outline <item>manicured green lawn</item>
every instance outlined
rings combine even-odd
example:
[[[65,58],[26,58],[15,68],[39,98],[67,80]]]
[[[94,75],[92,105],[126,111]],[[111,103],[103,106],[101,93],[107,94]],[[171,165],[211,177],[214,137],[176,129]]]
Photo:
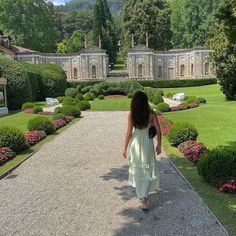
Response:
[[[207,104],[202,105],[198,108],[184,111],[176,112],[165,113],[166,116],[171,119],[175,122],[182,121],[186,121],[190,123],[195,125],[199,132],[199,136],[198,140],[202,141],[208,148],[212,148],[221,145],[232,145],[236,146],[236,121],[235,117],[236,111],[236,101],[230,102],[225,100],[224,96],[220,91],[220,87],[217,85],[210,85],[208,86],[198,87],[182,88],[178,88],[164,89],[164,93],[173,92],[177,93],[179,92],[183,92],[187,95],[193,95],[199,97],[203,97],[207,99]]]
[[[179,153],[178,149],[171,147],[166,138],[164,138],[163,141],[165,151],[181,172],[191,184],[211,210],[224,225],[229,232],[231,236],[236,236],[236,195],[229,195],[221,193],[218,190],[206,183],[204,181],[197,173],[197,168]]]
[[[113,99],[109,99],[99,100],[97,99],[92,102],[91,105],[91,110],[94,111],[126,111],[130,109],[130,105],[131,99],[125,98],[111,98]]]

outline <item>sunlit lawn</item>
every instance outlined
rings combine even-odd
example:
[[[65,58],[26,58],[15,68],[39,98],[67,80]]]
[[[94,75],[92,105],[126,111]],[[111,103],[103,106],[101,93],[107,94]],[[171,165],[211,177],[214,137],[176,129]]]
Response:
[[[131,99],[125,98],[114,98],[110,99],[109,97],[109,99],[99,100],[98,99],[94,100],[91,104],[91,110],[94,111],[126,111],[130,109],[130,105]]]

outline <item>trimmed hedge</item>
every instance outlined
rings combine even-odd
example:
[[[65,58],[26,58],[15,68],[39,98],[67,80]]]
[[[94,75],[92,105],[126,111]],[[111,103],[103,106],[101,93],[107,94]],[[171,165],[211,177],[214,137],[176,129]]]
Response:
[[[226,181],[230,179],[236,179],[236,150],[231,147],[219,147],[212,150],[208,151],[208,153],[200,158],[200,159],[197,166],[198,170],[198,173],[203,177],[205,181],[213,185],[218,187]]]
[[[65,95],[66,97],[70,97],[75,98],[77,96],[78,92],[75,88],[67,88],[65,91]]]
[[[169,104],[162,102],[160,103],[156,106],[156,109],[161,112],[169,112],[171,110]]]
[[[62,107],[56,107],[54,110],[54,114],[57,114],[62,113]]]
[[[62,106],[69,105],[76,105],[76,103],[75,99],[74,99],[71,97],[67,97],[63,100],[62,105]]]
[[[43,111],[42,107],[35,105],[37,106],[34,106],[32,111],[33,111],[34,114],[38,114],[39,112],[43,112]]]
[[[61,119],[66,120],[66,116],[65,115],[61,113],[58,113],[52,116],[54,117],[51,119],[56,120],[57,120]]]
[[[91,108],[91,106],[89,102],[85,100],[81,101],[79,101],[77,105],[78,105],[78,108],[82,111],[87,110]]]
[[[54,128],[52,123],[48,118],[44,117],[42,117],[38,116],[38,117],[33,118],[29,120],[28,125],[28,130],[31,131],[37,130],[39,131],[43,131],[47,134],[50,134],[54,132]]]
[[[26,147],[26,140],[22,131],[14,127],[13,127],[4,126],[0,127],[0,147],[8,147],[12,149],[12,150],[16,152],[20,151]]]
[[[66,105],[65,107],[64,105],[62,110],[64,115],[67,116],[73,116],[77,118],[78,117],[80,117],[81,113],[80,109],[76,106]]]
[[[198,133],[195,127],[192,125],[186,122],[178,122],[174,124],[173,125],[168,134],[168,139],[170,143],[174,146],[177,146],[182,143],[186,141],[191,140],[196,141],[197,137],[198,137]]]
[[[33,108],[35,105],[34,104],[30,102],[25,102],[27,103],[23,103],[22,106],[22,111],[26,110],[24,109]]]
[[[89,92],[84,95],[84,100],[89,101],[90,100],[94,100],[95,98],[94,94]]]

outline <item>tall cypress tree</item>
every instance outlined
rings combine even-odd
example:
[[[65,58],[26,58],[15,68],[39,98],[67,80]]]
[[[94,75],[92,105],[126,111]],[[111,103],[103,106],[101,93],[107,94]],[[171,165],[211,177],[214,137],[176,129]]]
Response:
[[[147,32],[149,36],[149,44],[151,48],[156,49],[167,49],[171,47],[171,42],[170,19],[170,8],[167,0],[123,0],[123,3],[121,15],[122,39],[123,49],[123,53],[126,53],[131,44],[131,35],[134,34],[135,38],[135,42],[138,44],[145,44],[145,36]]]
[[[93,29],[94,44],[98,44],[99,39],[99,35],[101,36],[101,40],[102,48],[107,50],[108,56],[109,54],[109,59],[110,63],[115,63],[117,55],[117,38],[115,28],[114,21],[111,14],[106,0],[96,0],[94,8]]]

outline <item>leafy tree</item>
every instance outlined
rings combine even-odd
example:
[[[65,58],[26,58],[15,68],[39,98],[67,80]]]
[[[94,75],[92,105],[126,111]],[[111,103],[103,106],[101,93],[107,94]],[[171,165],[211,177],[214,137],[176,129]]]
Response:
[[[207,46],[214,50],[211,55],[215,68],[216,75],[219,80],[220,86],[221,84],[221,89],[224,94],[227,100],[231,100],[236,98],[236,35],[236,30],[235,26],[236,18],[236,0],[225,0],[224,5],[220,9],[217,15],[217,22],[212,28],[207,42]]]
[[[158,49],[166,49],[171,47],[170,14],[170,10],[169,6],[168,1],[164,0],[124,0],[123,3],[121,15],[122,39],[123,48],[123,52],[126,53],[128,48],[131,46],[131,35],[134,34],[135,42],[139,44],[144,44],[146,37],[147,32],[149,36],[149,44],[151,48]]]
[[[43,0],[10,0],[0,0],[0,28],[5,32],[7,32],[15,37],[14,42],[16,44],[25,47],[44,52],[50,52],[55,50],[55,44],[58,38],[57,26],[55,20],[54,10],[52,4],[48,4]]]
[[[219,8],[219,6],[223,4],[224,0],[194,0],[196,1],[188,0],[176,0],[171,2],[171,12],[172,10],[171,18],[171,29],[173,33],[172,42],[174,47],[185,48],[198,46],[202,46],[205,44],[207,36],[209,30],[216,20],[215,15]]]
[[[107,50],[109,57],[110,62],[113,63],[116,61],[117,51],[117,39],[114,21],[111,14],[106,0],[96,0],[96,2],[94,8],[93,28],[93,32],[94,44],[98,46],[99,36],[101,36],[101,40],[102,48]]]

